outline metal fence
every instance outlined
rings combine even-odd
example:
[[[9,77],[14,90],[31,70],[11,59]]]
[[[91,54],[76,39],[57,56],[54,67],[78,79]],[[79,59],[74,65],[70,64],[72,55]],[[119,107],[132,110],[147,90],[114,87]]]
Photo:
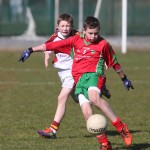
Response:
[[[54,25],[55,17],[54,19],[55,4],[54,0],[0,0],[0,36],[5,36],[20,35],[26,32],[27,29],[29,29],[29,23],[30,25],[30,29],[34,28],[33,25],[35,25],[35,31],[37,35],[50,35],[54,30]],[[150,35],[150,15],[149,11],[150,7],[150,0],[128,0],[128,35],[137,35],[141,36]],[[100,12],[98,17],[100,21],[103,35],[121,35],[121,11],[122,5],[121,0],[102,0]],[[59,0],[59,13],[68,13],[73,15],[75,28],[79,29],[78,28],[79,12],[79,0]],[[97,2],[97,0],[84,0],[83,9],[83,19],[89,15],[94,15],[95,10]],[[27,12],[28,7],[31,11]]]

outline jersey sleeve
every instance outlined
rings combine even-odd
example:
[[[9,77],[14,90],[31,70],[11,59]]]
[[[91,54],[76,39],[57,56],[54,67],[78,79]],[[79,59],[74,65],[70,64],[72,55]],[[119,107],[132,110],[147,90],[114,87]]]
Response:
[[[54,33],[53,33],[45,43],[51,42],[55,40],[54,39],[58,36],[56,32]]]
[[[116,72],[120,72],[121,70],[121,66],[118,61],[118,60],[114,51],[109,43],[106,43],[104,46],[103,52],[103,56],[108,67],[109,69],[109,67],[113,67]]]
[[[46,51],[51,51],[52,50],[56,52],[66,53],[66,54],[70,55],[71,51],[71,49],[73,46],[78,37],[77,36],[74,36],[70,37],[66,39],[58,41],[45,43],[46,49]]]

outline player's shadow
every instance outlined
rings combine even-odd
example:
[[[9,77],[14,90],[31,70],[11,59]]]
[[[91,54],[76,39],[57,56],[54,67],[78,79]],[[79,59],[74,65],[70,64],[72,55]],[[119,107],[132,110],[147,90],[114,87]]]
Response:
[[[150,148],[150,143],[135,144],[133,143],[130,148],[126,148],[126,147],[122,145],[118,145],[117,148],[112,149],[115,150],[146,150]],[[108,131],[105,133],[109,136],[117,136],[118,134],[118,132],[116,131]],[[133,134],[139,132],[144,132],[140,130],[131,130],[129,131]],[[87,138],[93,137],[93,135],[85,135],[86,139]]]
[[[120,134],[116,131],[108,131],[107,130],[106,135],[111,136],[116,136]],[[136,130],[131,130],[129,131],[133,134],[139,132],[144,132],[139,130],[134,131]],[[85,137],[91,137],[96,136],[91,134],[89,135],[85,135]]]
[[[117,148],[113,150],[148,150],[146,149],[150,148],[150,143],[135,144],[133,143],[130,148],[122,147],[124,146],[120,146]],[[107,131],[107,135],[109,136],[113,136],[118,135],[118,132],[116,131]],[[135,133],[142,132],[144,131],[138,130],[130,130],[131,134],[133,135]]]
[[[115,145],[114,147],[116,147],[112,149],[115,150],[145,150],[150,149],[150,143],[145,143],[147,142],[140,144],[134,143],[131,145],[132,146],[128,148],[123,145],[124,144],[121,144],[111,143]],[[119,135],[117,131],[112,131],[110,130],[105,133],[109,136],[115,136]],[[86,134],[82,136],[86,138],[92,138],[96,136],[91,134],[90,134]],[[142,132],[144,131],[138,130],[130,130],[131,134],[134,135],[134,133]],[[72,135],[71,135],[66,138],[73,139],[78,138],[78,136]],[[63,137],[57,137],[57,139],[62,139],[65,137],[61,136]],[[150,131],[146,131],[144,132],[148,132]]]
[[[110,130],[105,133],[109,136],[115,136],[119,134],[117,131],[110,131]],[[144,132],[140,130],[130,130],[131,134],[133,134],[139,132]]]
[[[115,148],[112,149],[115,150],[148,150],[150,146],[150,144],[146,143],[142,143],[144,144],[131,144],[133,145],[128,148],[124,146],[122,146],[120,145]]]
[[[146,150],[150,148],[150,144],[148,143],[144,143],[140,144],[134,144],[129,148],[132,150]]]

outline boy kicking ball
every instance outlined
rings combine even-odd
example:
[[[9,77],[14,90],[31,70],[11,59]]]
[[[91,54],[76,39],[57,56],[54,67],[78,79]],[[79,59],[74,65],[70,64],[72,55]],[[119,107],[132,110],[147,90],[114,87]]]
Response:
[[[100,24],[97,18],[88,15],[84,23],[84,31],[78,35],[59,41],[46,43],[35,47],[30,48],[24,51],[21,56],[20,61],[24,62],[30,55],[31,53],[39,51],[48,51],[56,49],[63,53],[70,54],[72,50],[65,48],[74,46],[74,57],[72,69],[72,74],[76,85],[75,89],[75,93],[78,97],[82,112],[86,112],[85,121],[92,115],[92,105],[94,105],[102,111],[110,120],[112,124],[116,129],[123,139],[125,145],[129,147],[132,143],[132,136],[125,123],[121,121],[121,120],[114,112],[111,107],[100,95],[102,88],[105,84],[106,80],[104,73],[104,62],[109,67],[107,68],[113,67],[113,68],[122,80],[124,86],[129,90],[130,88],[133,89],[132,83],[123,72],[114,52],[110,45],[105,39],[100,36]],[[100,144],[100,150],[112,150],[111,142],[108,139],[106,134],[104,134],[95,136]]]

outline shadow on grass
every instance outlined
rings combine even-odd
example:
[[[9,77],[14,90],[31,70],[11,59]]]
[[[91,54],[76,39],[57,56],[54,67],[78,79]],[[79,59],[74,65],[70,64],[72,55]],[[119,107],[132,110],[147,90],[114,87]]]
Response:
[[[143,144],[140,143],[138,144],[132,144],[130,148],[122,147],[121,146],[117,148],[113,149],[116,150],[148,150],[150,147],[150,143],[141,143]],[[118,132],[116,131],[108,131],[107,134],[109,136],[113,136],[118,135]],[[140,132],[144,132],[140,130],[130,130],[131,134],[137,133]]]
[[[108,131],[105,133],[109,136],[114,136],[118,135],[118,132],[116,131]],[[140,130],[130,130],[131,134],[137,133],[140,132],[144,132]]]
[[[145,150],[150,148],[150,144],[146,143],[142,143],[144,144],[135,144],[131,146],[131,150]]]
[[[140,144],[134,143],[132,144],[131,147],[128,148],[121,144],[113,143],[111,144],[114,144],[115,149],[114,147],[113,150],[146,150],[150,149],[150,143],[138,143]],[[106,135],[107,134],[109,136],[115,136],[119,135],[117,131],[107,131]],[[87,135],[83,135],[83,137],[88,138],[92,138],[96,136],[91,134],[85,134]],[[130,131],[132,134],[137,133],[144,132],[140,130],[130,130]],[[69,139],[74,139],[79,137],[77,136],[72,135],[67,137]],[[64,139],[64,137],[59,137],[56,139]]]
[[[121,146],[119,146],[113,149],[114,150],[148,150],[150,148],[150,144],[146,143],[142,143],[144,144],[133,144],[132,146],[128,148]]]
[[[140,143],[138,144],[132,144],[131,147],[128,148],[120,145],[121,146],[115,146],[117,147],[112,150],[148,150],[150,147],[150,143],[141,143],[143,144]],[[116,131],[107,131],[106,135],[107,134],[109,136],[114,136],[118,135],[118,132]],[[132,134],[140,132],[144,132],[140,130],[130,130],[130,131]],[[95,136],[93,135],[86,135],[83,137],[89,138]]]
[[[120,134],[116,131],[108,131],[107,130],[106,135],[111,136],[116,136]],[[144,132],[139,130],[136,131],[130,130],[131,134],[133,134],[139,132]],[[94,135],[90,134],[92,135],[85,135],[85,137],[92,137],[96,135]]]

